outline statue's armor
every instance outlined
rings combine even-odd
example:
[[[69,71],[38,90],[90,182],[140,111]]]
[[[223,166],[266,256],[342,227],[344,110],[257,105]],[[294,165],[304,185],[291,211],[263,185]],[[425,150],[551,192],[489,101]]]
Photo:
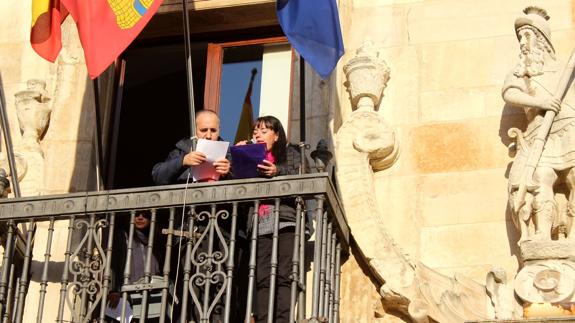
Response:
[[[561,104],[561,109],[554,119],[540,159],[537,167],[549,167],[557,171],[561,171],[575,166],[575,94],[571,87]],[[547,95],[554,95],[561,71],[545,71],[543,75],[519,78],[511,72],[507,77],[503,88],[503,92],[511,88],[516,88],[532,96],[537,96],[544,97]],[[520,147],[510,172],[510,185],[515,188],[521,179],[521,173],[529,154],[529,150],[538,132],[544,118],[545,111],[540,109],[528,107],[524,107],[528,123],[527,129],[523,133],[523,141],[527,147]]]

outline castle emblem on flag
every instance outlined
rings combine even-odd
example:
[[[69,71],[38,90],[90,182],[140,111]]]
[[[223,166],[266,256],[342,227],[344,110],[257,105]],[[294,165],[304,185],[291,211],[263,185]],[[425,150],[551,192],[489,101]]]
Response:
[[[150,7],[154,0],[107,0],[114,13],[116,17],[116,22],[118,26],[122,29],[128,29],[134,26],[142,17]]]

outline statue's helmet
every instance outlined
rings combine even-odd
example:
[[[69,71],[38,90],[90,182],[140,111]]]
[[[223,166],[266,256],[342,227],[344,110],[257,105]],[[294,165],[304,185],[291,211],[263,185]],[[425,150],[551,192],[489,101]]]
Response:
[[[519,40],[519,30],[525,26],[529,26],[534,28],[545,38],[551,49],[555,54],[555,50],[551,41],[551,32],[550,27],[548,21],[550,18],[545,9],[540,8],[535,6],[530,6],[523,9],[524,14],[515,20],[515,28],[516,34]]]

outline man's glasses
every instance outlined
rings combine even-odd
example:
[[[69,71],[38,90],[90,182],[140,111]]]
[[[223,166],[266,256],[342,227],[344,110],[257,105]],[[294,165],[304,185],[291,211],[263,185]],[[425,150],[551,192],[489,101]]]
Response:
[[[152,216],[147,212],[140,212],[136,213],[135,218],[139,217],[143,217],[147,219],[148,219]]]

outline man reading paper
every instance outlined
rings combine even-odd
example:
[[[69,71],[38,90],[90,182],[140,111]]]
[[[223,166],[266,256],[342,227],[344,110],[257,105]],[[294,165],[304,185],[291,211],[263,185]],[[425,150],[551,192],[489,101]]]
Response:
[[[192,282],[193,289],[182,285],[182,279],[178,279],[176,283],[180,299],[184,299],[182,293],[189,293],[186,316],[179,321],[201,321],[218,322],[222,321],[239,322],[245,315],[245,302],[238,297],[239,292],[247,289],[246,269],[249,258],[245,256],[248,250],[248,242],[245,231],[245,221],[238,221],[235,238],[231,236],[232,217],[232,205],[228,203],[219,203],[214,210],[211,205],[200,205],[194,207],[192,216],[196,219],[192,222],[198,239],[193,244],[198,246],[192,250],[189,266],[196,275],[209,275],[205,271],[212,267],[198,264],[203,262],[203,255],[218,253],[224,255],[230,255],[222,250],[229,250],[231,238],[235,239],[234,270],[231,294],[232,299],[237,300],[231,311],[228,318],[223,317],[225,313],[220,310],[214,310],[207,314],[203,309],[206,302],[210,304],[217,298],[216,308],[223,309],[227,291],[222,292],[222,288],[227,289],[220,276],[213,275],[219,279],[209,290]],[[220,148],[227,151],[227,147],[217,147],[219,143],[225,143],[219,136],[220,130],[220,121],[217,114],[209,110],[201,110],[195,115],[197,144],[195,151],[191,151],[192,139],[188,138],[179,141],[176,145],[176,149],[172,150],[165,161],[158,163],[153,167],[152,174],[154,182],[158,185],[163,185],[192,182],[192,178],[196,176],[199,181],[214,181],[217,176],[203,176],[202,168],[206,163],[210,163],[212,153]],[[212,164],[221,181],[232,178],[229,154],[223,153],[227,157],[216,159]],[[181,245],[185,245],[187,241],[176,235],[173,244],[176,251],[181,249]],[[172,258],[181,260],[182,264],[179,268],[179,275],[183,275],[182,270],[185,266],[186,257],[179,252]],[[213,239],[208,239],[210,228],[216,229],[222,234]],[[188,221],[183,221],[184,225],[178,230],[183,231],[189,231]],[[195,298],[202,301],[199,307],[191,300]],[[227,264],[227,259],[220,259],[222,264]],[[221,292],[219,299],[217,295]]]
[[[192,143],[192,138],[185,138],[176,143],[176,148],[170,152],[168,156],[164,162],[157,163],[153,168],[152,173],[153,180],[156,185],[164,185],[180,183],[187,183],[189,174],[189,181],[192,181],[191,167],[192,168],[205,162],[207,158],[205,154],[199,151],[191,151]],[[220,129],[220,121],[218,115],[212,111],[208,110],[202,110],[196,113],[195,121],[196,123],[196,138],[217,141],[223,140],[219,137]],[[222,158],[215,161],[213,165],[217,173],[225,178],[230,174],[230,163],[229,158]]]

